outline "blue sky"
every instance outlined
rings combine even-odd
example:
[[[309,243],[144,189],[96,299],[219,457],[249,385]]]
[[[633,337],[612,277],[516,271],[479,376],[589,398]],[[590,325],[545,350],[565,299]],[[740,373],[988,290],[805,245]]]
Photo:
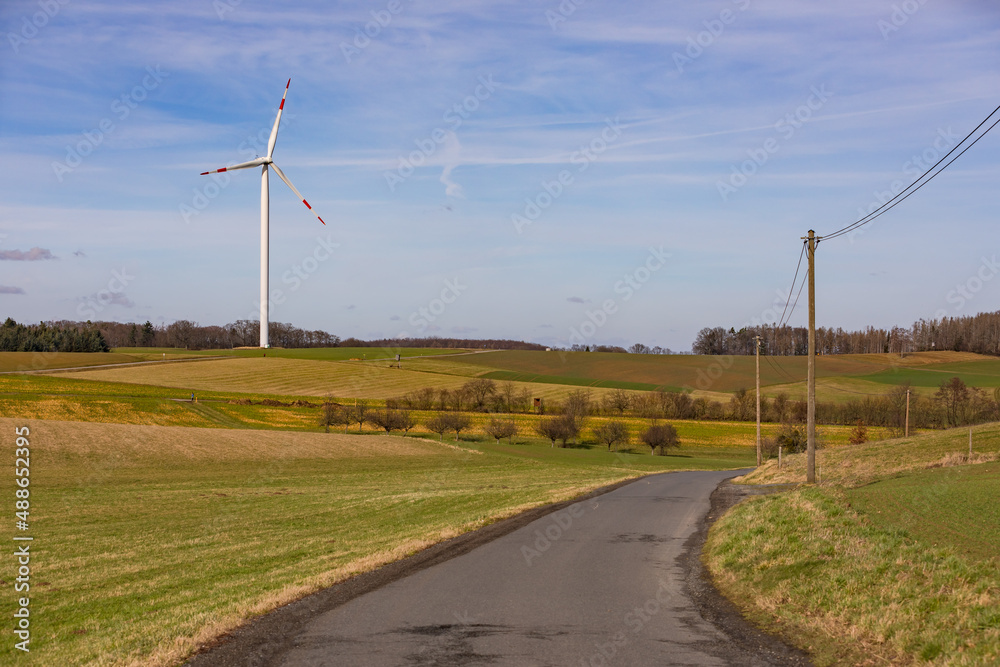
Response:
[[[847,0],[831,3],[774,0],[671,2],[376,0],[364,3],[213,0],[131,3],[38,0],[0,4],[0,312],[19,321],[89,319],[217,324],[256,316],[259,293],[259,177],[251,169],[215,181],[198,173],[262,155],[286,80],[292,78],[274,160],[328,223],[324,228],[277,178],[271,177],[271,320],[358,338],[409,335],[518,338],[556,345],[640,342],[686,351],[699,328],[778,319],[807,229],[827,234],[855,220],[896,183],[909,183],[923,160],[944,153],[1000,103],[1000,7],[988,0]],[[990,134],[926,188],[858,234],[819,245],[817,321],[825,326],[907,325],[920,318],[1000,309],[996,223],[1000,209],[1000,134]],[[805,323],[804,299],[790,322]]]

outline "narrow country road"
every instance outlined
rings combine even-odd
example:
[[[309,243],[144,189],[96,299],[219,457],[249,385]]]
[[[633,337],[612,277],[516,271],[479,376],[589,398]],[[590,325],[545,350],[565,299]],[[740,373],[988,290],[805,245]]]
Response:
[[[243,654],[243,662],[294,667],[329,665],[357,666],[492,665],[592,667],[618,665],[747,665],[806,664],[801,656],[770,650],[776,642],[746,626],[736,638],[704,619],[690,587],[691,543],[710,508],[710,495],[722,481],[740,473],[733,471],[715,472],[681,472],[648,477],[549,514],[462,555],[411,574],[312,617],[270,641],[284,645],[267,657]],[[200,657],[211,665],[211,654]]]

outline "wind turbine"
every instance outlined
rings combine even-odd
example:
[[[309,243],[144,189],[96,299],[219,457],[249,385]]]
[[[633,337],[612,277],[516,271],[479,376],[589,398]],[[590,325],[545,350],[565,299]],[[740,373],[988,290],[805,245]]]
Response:
[[[250,161],[212,171],[202,172],[201,175],[206,175],[261,166],[261,246],[260,309],[260,348],[268,348],[268,304],[269,300],[268,273],[269,245],[269,168],[273,170],[279,177],[312,212],[312,207],[274,162],[272,158],[284,104],[290,84],[289,78],[269,139],[266,156],[260,157]],[[313,211],[321,223],[325,224],[321,217]]]

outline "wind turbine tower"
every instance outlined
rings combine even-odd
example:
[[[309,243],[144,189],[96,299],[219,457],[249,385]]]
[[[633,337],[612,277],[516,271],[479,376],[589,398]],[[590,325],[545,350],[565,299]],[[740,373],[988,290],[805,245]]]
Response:
[[[289,78],[268,142],[267,155],[250,161],[212,171],[201,172],[205,175],[261,166],[261,263],[260,286],[260,348],[269,348],[268,330],[269,278],[268,270],[269,248],[269,170],[273,169],[278,176],[312,212],[312,207],[275,163],[272,158],[284,105],[290,83]],[[321,223],[325,224],[321,217],[313,211]]]

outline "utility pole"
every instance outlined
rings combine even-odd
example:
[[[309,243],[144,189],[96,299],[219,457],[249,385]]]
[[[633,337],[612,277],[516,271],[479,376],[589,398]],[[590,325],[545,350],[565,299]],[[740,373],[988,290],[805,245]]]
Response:
[[[909,423],[910,401],[910,390],[908,387],[906,394],[906,405],[905,422],[905,426],[904,437],[908,437],[909,433]]]
[[[760,358],[761,336],[755,336],[756,346],[756,440],[756,444],[757,466],[759,467],[763,464],[762,457],[761,424],[761,406],[760,383]]]
[[[808,296],[809,300],[808,315],[808,326],[807,399],[808,403],[807,416],[807,483],[812,484],[816,482],[815,467],[816,460],[815,441],[815,357],[816,353],[815,334],[815,252],[817,240],[814,230],[809,230],[807,239],[808,243],[807,253],[808,257]]]

